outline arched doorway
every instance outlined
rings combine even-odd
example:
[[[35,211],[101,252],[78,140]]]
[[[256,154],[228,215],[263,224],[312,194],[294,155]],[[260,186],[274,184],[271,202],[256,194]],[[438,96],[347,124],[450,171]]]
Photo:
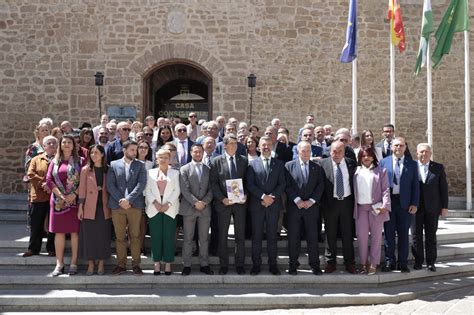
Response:
[[[199,119],[204,119],[209,120],[212,115],[212,78],[210,74],[200,66],[188,61],[180,60],[171,60],[156,66],[148,72],[144,79],[144,115],[152,115],[155,117],[180,117],[186,124],[189,112],[195,112]]]

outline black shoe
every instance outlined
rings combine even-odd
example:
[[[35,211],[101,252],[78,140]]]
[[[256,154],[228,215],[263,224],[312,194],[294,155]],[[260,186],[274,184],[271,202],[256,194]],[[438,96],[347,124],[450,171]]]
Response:
[[[161,271],[154,271],[153,274],[154,275],[156,276],[161,275]]]
[[[321,275],[323,274],[322,270],[318,267],[314,268],[312,268],[312,273],[315,275]]]
[[[250,272],[250,275],[254,275],[254,276],[259,274],[261,270],[260,271],[260,267],[254,266],[253,266]]]
[[[294,267],[290,267],[288,273],[288,274],[293,275],[297,275],[297,269]]]
[[[273,275],[281,275],[281,273],[277,266],[270,266],[269,268],[269,272]]]
[[[163,273],[167,276],[168,276],[172,275],[172,271],[166,271]]]
[[[228,271],[228,268],[226,267],[220,267],[219,271],[219,275],[226,275]]]
[[[407,265],[400,265],[400,271],[403,273],[409,273],[410,271],[410,270]]]
[[[236,271],[238,275],[242,275],[246,273],[244,267],[236,267]]]
[[[208,275],[213,275],[214,273],[210,268],[209,266],[203,266],[205,267],[200,267],[200,272]]]
[[[432,272],[436,272],[436,268],[434,264],[430,265],[429,266],[428,264],[427,269]]]
[[[189,267],[184,267],[181,274],[184,276],[186,276],[190,274],[191,272],[191,268]]]
[[[422,265],[420,264],[415,263],[413,267],[413,269],[417,270],[421,270],[422,269]]]
[[[382,266],[381,271],[384,272],[390,272],[396,269],[395,265],[389,262],[386,262],[384,266]]]

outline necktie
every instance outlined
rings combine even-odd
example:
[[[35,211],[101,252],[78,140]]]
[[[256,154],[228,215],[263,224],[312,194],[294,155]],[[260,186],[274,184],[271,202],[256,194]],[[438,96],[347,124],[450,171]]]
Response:
[[[206,163],[208,167],[211,167],[211,160],[210,156],[207,156],[206,159]]]
[[[268,179],[269,173],[269,167],[270,169],[269,163],[269,159],[267,158],[265,158],[265,171],[266,179]]]
[[[336,182],[336,195],[339,199],[340,198],[344,197],[344,186],[342,170],[341,171],[340,165],[341,164],[337,163]]]
[[[423,170],[424,168],[424,175],[423,182],[426,183],[428,172],[428,164],[425,164]]]
[[[196,172],[198,176],[199,181],[201,181],[202,174],[201,165],[200,163],[196,163]]]
[[[182,148],[180,154],[180,163],[181,165],[185,165],[186,163],[186,156],[185,141],[184,140],[180,141],[180,143]]]
[[[394,175],[393,182],[395,185],[399,185],[400,177],[400,158],[397,158],[396,161],[395,170]]]
[[[237,172],[236,167],[234,163],[234,157],[231,156],[230,159],[230,175],[231,179],[236,179],[237,177]]]
[[[308,179],[308,173],[307,166],[307,162],[305,162],[304,161],[302,170],[303,176],[303,180],[305,184],[307,183]]]
[[[387,144],[386,154],[387,156],[392,154],[391,149],[391,141],[388,141]]]

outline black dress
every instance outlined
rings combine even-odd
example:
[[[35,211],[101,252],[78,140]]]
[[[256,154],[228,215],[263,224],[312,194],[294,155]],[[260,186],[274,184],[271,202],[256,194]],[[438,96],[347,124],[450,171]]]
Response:
[[[97,198],[96,214],[94,220],[86,219],[82,219],[79,236],[79,250],[78,255],[80,259],[89,260],[97,260],[108,259],[111,254],[111,227],[112,229],[111,219],[106,220],[104,216],[102,194],[100,191]],[[98,168],[94,167],[95,176],[96,178],[97,186],[106,189],[103,186],[103,167]]]

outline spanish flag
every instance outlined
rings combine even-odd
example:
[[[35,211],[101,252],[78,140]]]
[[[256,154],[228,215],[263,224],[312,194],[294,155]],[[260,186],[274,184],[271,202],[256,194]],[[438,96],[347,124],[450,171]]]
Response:
[[[405,33],[402,18],[401,8],[400,7],[399,0],[389,0],[389,5],[387,19],[390,20],[391,26],[391,33],[392,41],[393,45],[398,46],[401,53],[406,49],[405,42]]]

